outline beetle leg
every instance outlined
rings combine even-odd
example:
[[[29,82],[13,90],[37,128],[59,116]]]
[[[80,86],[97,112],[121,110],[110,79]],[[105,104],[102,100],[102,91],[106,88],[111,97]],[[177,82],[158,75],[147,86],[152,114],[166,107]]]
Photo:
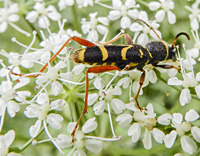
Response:
[[[127,34],[123,34],[119,36],[103,44],[104,46],[112,43],[123,37],[124,37],[128,45],[132,45],[133,43],[131,37]]]
[[[87,111],[88,102],[88,98],[89,84],[88,73],[99,73],[115,70],[121,70],[120,68],[113,66],[109,66],[110,65],[106,66],[97,66],[91,67],[86,70],[86,81],[85,96],[85,102],[83,111],[78,120],[74,128],[72,134],[71,132],[72,139],[72,143],[74,140],[74,135],[82,118]]]
[[[180,67],[176,67],[172,65],[156,65],[158,64],[154,65],[154,67],[158,67],[166,69],[172,69],[173,68],[179,71],[182,69]]]
[[[138,99],[139,94],[145,79],[145,70],[142,70],[142,74],[140,78],[140,82],[139,85],[140,85],[136,95],[134,98],[136,102],[137,107],[141,110],[139,111],[146,110],[146,109],[141,108],[137,99]]]

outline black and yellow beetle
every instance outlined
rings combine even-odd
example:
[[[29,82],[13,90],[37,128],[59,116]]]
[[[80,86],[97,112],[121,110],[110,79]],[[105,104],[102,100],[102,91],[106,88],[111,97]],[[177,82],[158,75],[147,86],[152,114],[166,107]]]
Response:
[[[157,36],[159,39],[159,41],[153,41],[148,43],[145,47],[138,44],[134,44],[128,34],[123,34],[112,40],[108,42],[101,45],[97,45],[91,42],[79,37],[74,36],[68,39],[64,44],[58,51],[49,61],[49,62],[45,64],[39,72],[43,72],[47,67],[49,63],[51,63],[67,44],[72,40],[73,40],[82,45],[87,47],[75,51],[71,56],[71,58],[74,62],[78,63],[89,64],[93,66],[86,70],[86,78],[85,101],[85,105],[82,113],[78,120],[76,125],[71,135],[73,137],[80,122],[83,116],[87,111],[88,96],[89,86],[88,73],[100,73],[108,71],[117,70],[128,70],[137,69],[143,72],[140,78],[140,86],[135,97],[135,99],[137,106],[142,112],[143,108],[140,107],[137,99],[139,95],[142,86],[145,78],[145,72],[142,68],[149,63],[155,67],[159,67],[167,69],[174,68],[178,69],[171,65],[159,65],[158,63],[162,61],[169,60],[176,61],[176,53],[174,50],[175,43],[177,39],[180,35],[185,35],[189,40],[190,38],[188,34],[183,32],[179,33],[175,38],[171,46],[167,45],[159,36],[152,27],[151,27],[144,21],[140,19],[134,20],[140,21],[147,25]],[[127,45],[109,45],[112,43],[122,37],[125,37]],[[36,75],[30,75],[27,77],[36,77],[40,75],[40,74]]]

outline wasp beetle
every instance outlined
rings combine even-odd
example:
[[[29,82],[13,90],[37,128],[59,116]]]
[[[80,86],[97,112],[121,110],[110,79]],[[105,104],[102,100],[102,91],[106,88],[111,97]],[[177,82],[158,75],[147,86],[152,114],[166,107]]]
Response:
[[[177,34],[173,41],[171,46],[167,45],[159,36],[154,29],[150,26],[144,21],[140,19],[136,19],[135,21],[141,21],[146,25],[156,34],[159,39],[158,41],[152,41],[148,43],[144,46],[137,44],[133,44],[132,40],[128,34],[123,34],[106,43],[99,45],[96,44],[79,37],[75,36],[69,38],[57,52],[49,61],[49,62],[44,65],[39,72],[43,72],[47,67],[49,63],[51,63],[67,44],[72,40],[73,40],[82,45],[87,47],[75,51],[71,56],[71,58],[74,62],[79,63],[88,64],[93,65],[86,70],[86,78],[85,99],[85,103],[83,111],[77,122],[75,127],[71,135],[73,137],[80,122],[83,116],[87,111],[89,84],[88,73],[100,73],[108,71],[116,70],[120,71],[121,70],[128,70],[137,69],[142,71],[139,88],[135,97],[135,99],[137,106],[141,111],[144,110],[140,106],[137,100],[145,78],[145,70],[143,70],[144,65],[150,64],[155,67],[159,67],[167,69],[174,68],[178,68],[171,65],[159,65],[158,63],[162,61],[169,60],[176,61],[176,52],[174,51],[175,43],[178,37],[184,34],[189,40],[190,38],[188,34],[183,32]],[[110,45],[110,44],[123,37],[126,39],[127,45]],[[40,74],[36,75],[30,75],[27,77],[36,77],[40,75]]]

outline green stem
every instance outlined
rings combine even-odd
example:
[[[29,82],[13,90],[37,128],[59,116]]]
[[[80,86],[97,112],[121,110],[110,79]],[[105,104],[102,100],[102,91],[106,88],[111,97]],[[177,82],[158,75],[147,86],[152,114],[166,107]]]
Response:
[[[148,7],[148,3],[142,0],[136,0],[136,2],[142,4],[144,6]]]
[[[77,5],[73,5],[72,8],[73,21],[75,30],[78,30],[76,31],[81,32],[80,26],[80,22],[78,21],[80,21],[77,11]]]

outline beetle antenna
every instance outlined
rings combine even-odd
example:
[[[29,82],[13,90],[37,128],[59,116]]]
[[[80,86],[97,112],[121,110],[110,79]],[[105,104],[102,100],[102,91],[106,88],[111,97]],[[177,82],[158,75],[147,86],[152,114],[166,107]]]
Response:
[[[135,19],[134,22],[137,21],[141,21],[142,22],[154,32],[159,39],[160,40],[162,40],[158,34],[153,28],[154,27],[152,27],[147,23],[143,20],[139,19]]]
[[[176,35],[176,38],[175,36],[173,43],[172,41],[172,45],[171,48],[174,49],[176,40],[177,40],[179,36],[184,35],[186,36],[188,40],[190,40],[190,36],[186,33],[184,32],[180,32],[180,33]]]

